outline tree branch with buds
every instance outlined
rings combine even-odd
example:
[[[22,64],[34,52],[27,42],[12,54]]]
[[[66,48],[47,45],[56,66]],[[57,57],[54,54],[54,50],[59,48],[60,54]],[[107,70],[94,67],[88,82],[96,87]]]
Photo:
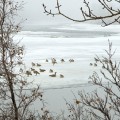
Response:
[[[85,5],[87,9],[87,13],[82,6],[80,9],[81,13],[81,14],[83,17],[83,19],[75,19],[66,15],[67,14],[63,14],[65,13],[61,11],[62,6],[59,1],[60,0],[56,0],[56,7],[54,7],[58,10],[57,11],[56,13],[53,13],[51,9],[49,10],[48,10],[46,5],[44,4],[43,3],[44,13],[48,15],[52,15],[53,17],[57,15],[60,15],[72,21],[79,22],[83,22],[90,21],[101,20],[104,26],[108,26],[108,25],[116,23],[120,24],[120,10],[118,7],[117,9],[113,6],[112,6],[108,4],[114,2],[111,0],[98,0],[100,7],[101,5],[101,10],[103,10],[107,11],[108,14],[106,16],[105,14],[101,15],[95,14],[94,10],[92,10],[91,6],[90,8],[90,3],[86,1],[88,0],[83,0],[83,2]],[[120,4],[120,1],[119,0],[115,0],[114,3]],[[113,20],[109,22],[106,22],[106,20],[110,19],[113,18]]]

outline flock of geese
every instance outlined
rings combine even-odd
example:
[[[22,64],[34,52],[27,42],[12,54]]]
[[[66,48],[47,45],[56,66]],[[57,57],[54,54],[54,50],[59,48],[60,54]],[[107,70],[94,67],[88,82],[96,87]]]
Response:
[[[93,66],[97,67],[97,63],[90,63],[90,67],[91,66],[95,65]]]
[[[51,58],[51,61],[53,65],[56,64],[57,64],[57,62],[55,58]],[[69,59],[70,64],[71,62],[75,62],[74,61],[73,59]],[[66,61],[63,59],[60,60],[62,64],[64,62]],[[46,62],[49,62],[48,58],[47,60],[46,58]]]
[[[30,68],[30,70],[27,70],[25,73],[26,75],[29,76],[33,74],[37,75],[43,72],[47,71],[44,69],[39,68],[39,70],[36,70],[35,67],[40,67],[43,66],[41,64],[32,62],[31,64],[32,65],[32,68]],[[57,76],[57,72],[54,72],[52,69],[49,70],[49,73],[53,73],[53,74],[51,74],[49,75],[50,77],[56,77]],[[54,65],[57,64],[57,60],[55,58],[51,58],[51,62]],[[64,75],[63,74],[59,74],[59,76],[60,78],[64,78]],[[74,62],[74,60],[73,59],[69,59],[69,61],[71,63],[71,62]],[[60,60],[61,61],[61,63],[65,62],[65,60],[63,59]],[[46,59],[45,62],[49,62],[50,60]],[[54,72],[54,73],[53,72]]]

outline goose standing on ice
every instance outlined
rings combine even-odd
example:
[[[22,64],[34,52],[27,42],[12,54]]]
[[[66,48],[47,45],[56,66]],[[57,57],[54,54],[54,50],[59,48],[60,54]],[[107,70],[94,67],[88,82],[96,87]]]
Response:
[[[90,63],[90,67],[91,66],[94,64]]]
[[[56,73],[58,72],[56,72],[53,74],[48,76],[52,77],[56,77]]]
[[[72,60],[71,58],[71,62],[74,62],[73,58]]]
[[[45,72],[47,70],[42,69],[38,69],[41,71],[39,72]]]
[[[35,71],[35,69],[33,68],[31,68],[31,71]]]
[[[95,62],[94,64],[95,68],[97,65]]]
[[[61,59],[61,62],[65,62],[65,60],[63,59]]]
[[[35,71],[32,72],[37,75],[40,74],[39,72],[35,70]]]
[[[31,62],[32,66],[35,66],[35,63],[32,62],[32,64]]]
[[[42,64],[38,64],[37,62],[37,67],[40,67],[41,65]]]
[[[53,65],[57,63],[56,59],[55,58],[51,58],[52,63]]]
[[[54,70],[50,69],[49,72],[52,73],[53,71]]]
[[[75,61],[72,59],[69,60],[70,63]]]
[[[46,59],[46,62],[48,62],[48,59]]]
[[[27,76],[31,75],[33,74],[29,71],[26,71]]]
[[[64,75],[60,74],[60,78],[64,78]]]

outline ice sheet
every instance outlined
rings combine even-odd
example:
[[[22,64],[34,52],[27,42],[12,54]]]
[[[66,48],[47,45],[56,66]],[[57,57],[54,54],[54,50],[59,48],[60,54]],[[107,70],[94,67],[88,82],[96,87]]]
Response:
[[[120,52],[120,34],[115,35],[111,33],[111,36],[96,36],[94,33],[93,37],[84,36],[84,39],[83,37],[75,38],[65,38],[66,36],[62,38],[60,36],[57,38],[52,38],[44,36],[38,36],[38,31],[35,35],[34,33],[36,32],[25,32],[23,31],[18,35],[14,38],[20,39],[22,37],[23,39],[21,43],[21,44],[25,45],[25,55],[24,60],[29,70],[32,67],[31,62],[39,63],[43,66],[39,67],[35,67],[35,69],[39,70],[41,68],[47,70],[43,73],[40,73],[40,75],[34,75],[31,77],[27,79],[31,80],[33,79],[35,80],[35,84],[39,84],[44,88],[48,89],[49,88],[58,88],[76,86],[82,85],[88,83],[89,79],[88,78],[91,74],[92,76],[93,71],[99,71],[100,67],[100,66],[96,67],[88,65],[94,62],[94,59],[95,55],[101,56],[105,55],[105,49],[108,49],[108,38],[112,43],[113,41],[113,50],[117,48],[117,50],[114,58],[115,60],[119,60]],[[82,25],[76,24],[68,26],[70,27],[79,30],[78,28],[82,26],[86,32],[89,30],[93,30],[97,32],[101,31],[118,32],[120,31],[119,27],[116,25],[115,27],[114,25],[106,28],[103,28],[97,25],[92,25],[84,24]],[[56,72],[57,72],[57,77],[53,78],[48,75],[50,75],[49,70],[52,69]],[[51,58],[55,58],[57,60],[57,64],[53,65],[52,66],[51,59]],[[74,59],[75,61],[74,63],[70,63],[68,59]],[[59,62],[62,58],[66,61],[63,63]],[[64,78],[60,78],[60,74],[64,74]],[[49,60],[49,63],[45,62],[45,58]],[[68,27],[64,27],[64,28],[67,32]],[[51,35],[52,37],[53,33],[48,33],[45,33]],[[28,33],[32,34],[32,36],[31,37]]]

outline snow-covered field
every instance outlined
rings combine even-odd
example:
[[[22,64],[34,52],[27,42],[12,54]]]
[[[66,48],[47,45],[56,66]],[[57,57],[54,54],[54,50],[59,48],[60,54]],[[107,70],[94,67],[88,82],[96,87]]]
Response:
[[[23,38],[21,43],[25,45],[25,55],[24,60],[27,65],[27,69],[31,69],[31,62],[37,63],[41,64],[41,67],[34,67],[37,71],[41,68],[46,70],[47,71],[41,73],[38,75],[33,75],[31,78],[35,80],[35,84],[40,84],[42,88],[49,89],[56,88],[73,87],[77,87],[85,85],[89,81],[88,77],[96,70],[98,71],[100,67],[98,66],[99,67],[90,66],[90,63],[94,63],[94,59],[95,55],[101,56],[105,55],[105,49],[108,49],[108,38],[112,43],[113,41],[113,50],[117,49],[116,52],[115,56],[115,60],[119,60],[120,56],[120,29],[119,25],[114,25],[106,27],[101,27],[101,25],[89,24],[72,24],[70,25],[49,26],[51,27],[44,29],[37,29],[39,28],[37,25],[36,29],[32,30],[32,29],[25,31],[23,31],[16,36],[17,39]],[[52,68],[54,72],[57,72],[57,76],[53,78],[48,75],[52,74],[54,73],[49,73],[50,68],[51,70]],[[55,58],[57,62],[54,66],[51,62],[51,58]],[[70,63],[68,59],[74,59],[74,62]],[[64,78],[60,78],[60,74],[64,74]],[[61,63],[61,59],[65,59],[65,62]],[[47,58],[49,62],[44,61],[46,60]]]

